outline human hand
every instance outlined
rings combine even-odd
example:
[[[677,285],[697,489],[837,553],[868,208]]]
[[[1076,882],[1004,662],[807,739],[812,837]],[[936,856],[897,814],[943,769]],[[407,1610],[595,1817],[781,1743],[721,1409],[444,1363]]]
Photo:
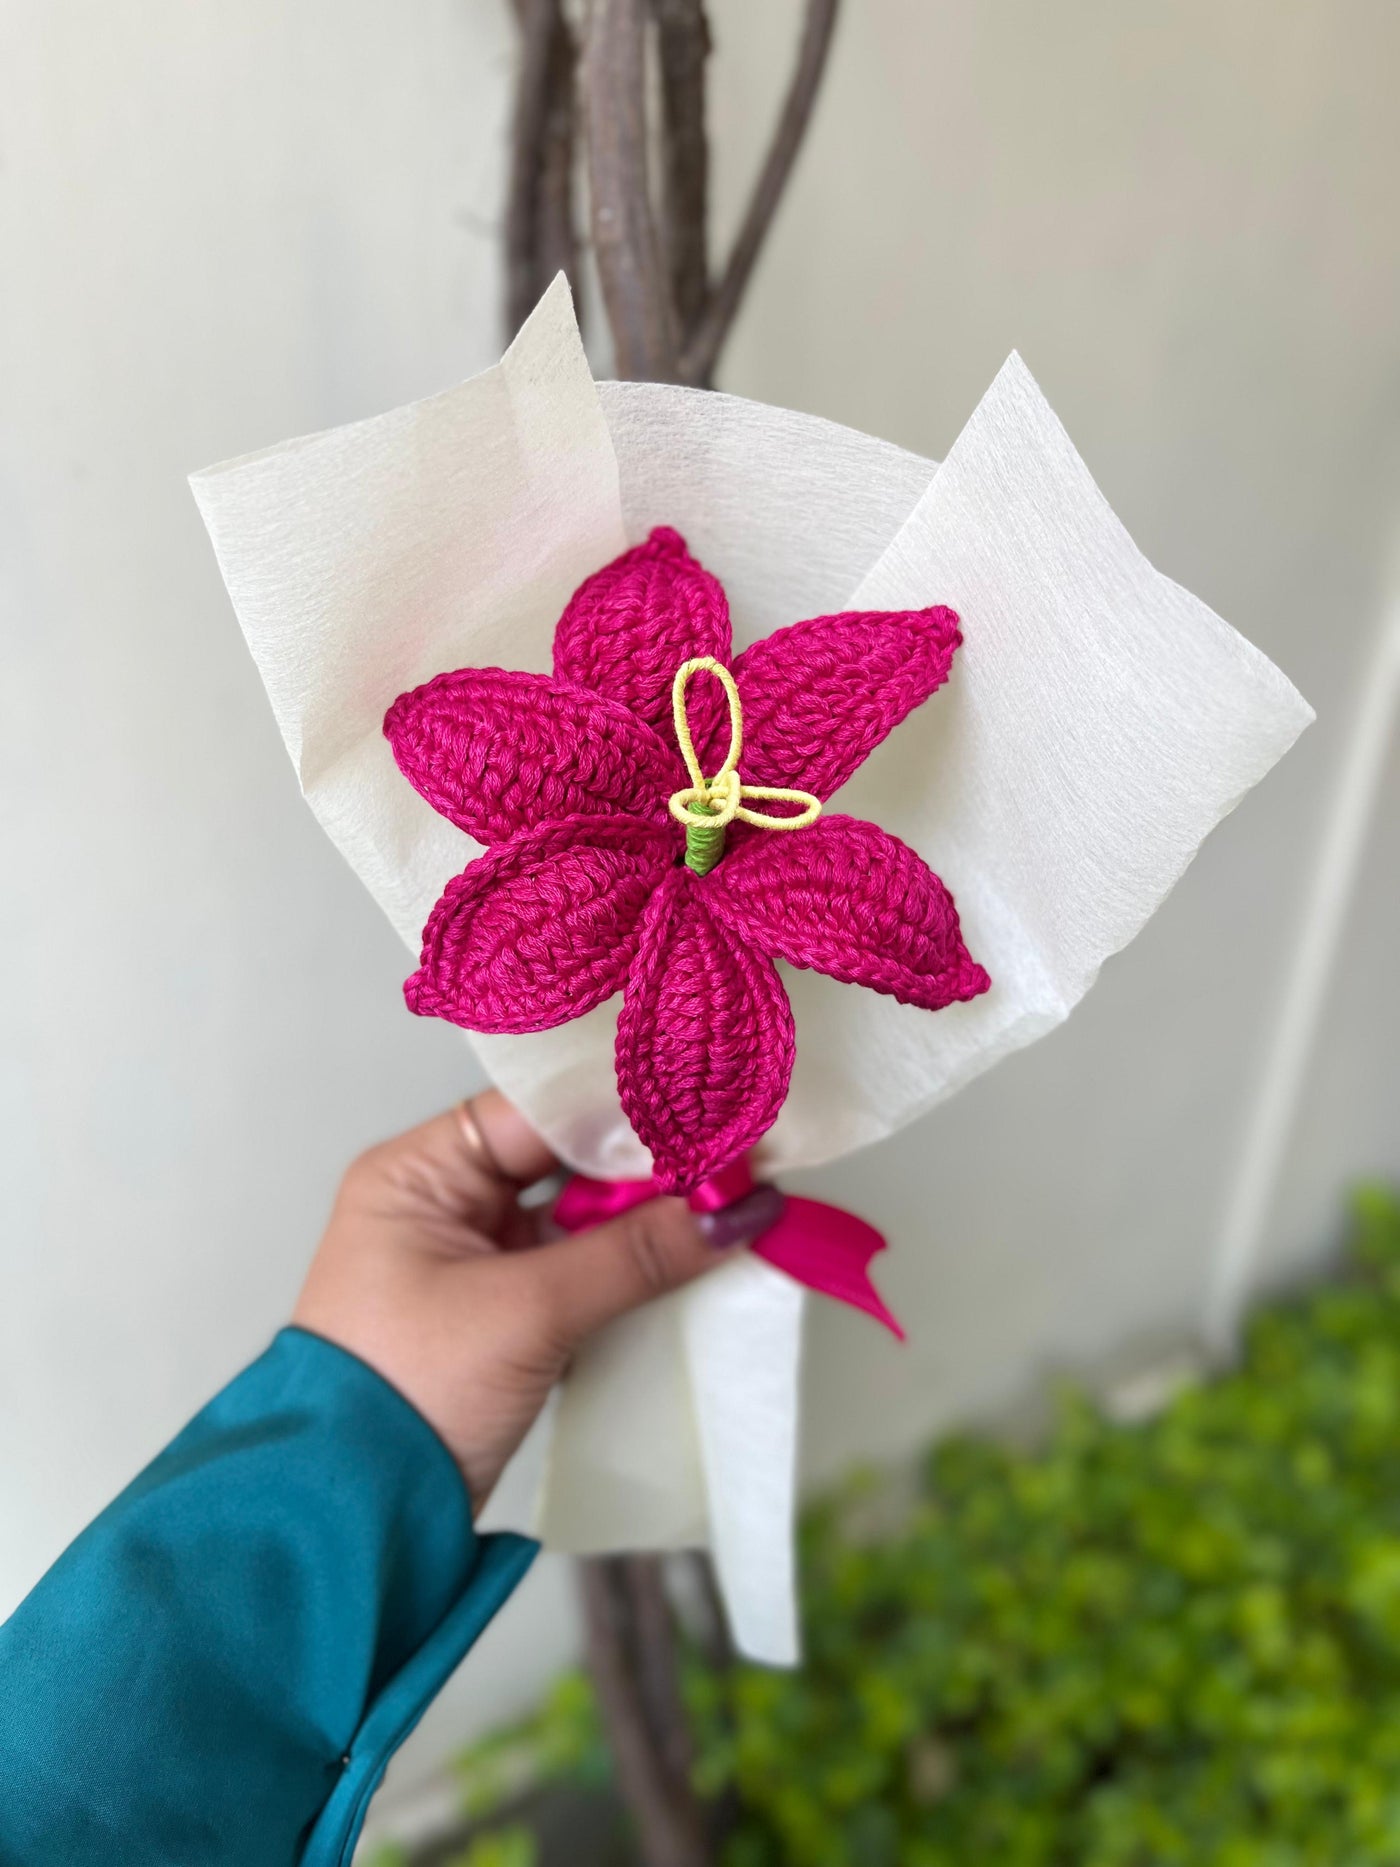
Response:
[[[549,1235],[546,1209],[523,1209],[518,1195],[558,1167],[546,1145],[502,1094],[493,1090],[367,1151],[349,1167],[294,1311],[293,1323],[356,1354],[393,1385],[431,1424],[454,1455],[478,1512],[577,1347],[604,1323],[701,1275],[733,1247],[752,1242],[777,1221],[784,1207],[780,1192],[763,1185],[718,1213],[694,1214],[680,1198],[657,1198],[592,1231],[565,1238]]]

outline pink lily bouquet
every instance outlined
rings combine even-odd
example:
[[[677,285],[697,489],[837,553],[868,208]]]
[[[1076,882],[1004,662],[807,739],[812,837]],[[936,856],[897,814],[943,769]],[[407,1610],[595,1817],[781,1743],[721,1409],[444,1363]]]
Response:
[[[1272,663],[1136,552],[1019,359],[1010,359],[941,465],[811,417],[671,385],[594,383],[560,279],[497,367],[434,399],[207,470],[193,484],[238,614],[311,807],[418,958],[405,990],[411,1010],[462,1025],[485,1068],[576,1170],[560,1219],[579,1224],[659,1187],[720,1201],[749,1174],[822,1164],[893,1134],[1068,1016],[1108,957],[1136,935],[1216,823],[1294,742],[1311,710]],[[576,1552],[709,1545],[741,1648],[775,1662],[797,1653],[792,1550],[803,1288],[832,1293],[894,1325],[864,1272],[880,1235],[850,1214],[792,1199],[784,1228],[692,1288],[613,1327],[581,1360],[493,1498],[486,1519]],[[921,1240],[894,1238],[892,1285]]]

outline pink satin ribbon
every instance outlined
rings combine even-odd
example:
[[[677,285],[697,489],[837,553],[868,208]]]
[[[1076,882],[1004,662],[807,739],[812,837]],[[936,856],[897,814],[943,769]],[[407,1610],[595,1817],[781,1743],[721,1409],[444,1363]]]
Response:
[[[883,1235],[850,1212],[808,1199],[788,1196],[783,1216],[750,1247],[755,1254],[811,1289],[871,1315],[902,1341],[904,1330],[879,1295],[869,1277],[869,1261],[887,1245]],[[555,1220],[570,1233],[601,1224],[658,1195],[654,1179],[607,1182],[576,1175],[568,1181],[555,1206]],[[746,1162],[740,1160],[700,1184],[687,1200],[694,1211],[715,1211],[731,1204],[753,1188],[754,1180]]]

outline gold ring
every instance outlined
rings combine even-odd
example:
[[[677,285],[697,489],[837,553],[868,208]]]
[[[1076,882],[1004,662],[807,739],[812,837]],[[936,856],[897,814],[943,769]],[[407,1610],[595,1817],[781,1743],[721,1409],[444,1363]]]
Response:
[[[474,1098],[467,1098],[457,1104],[454,1111],[469,1153],[478,1167],[492,1178],[501,1181],[509,1181],[509,1176],[504,1173],[496,1159],[474,1112],[473,1105]]]

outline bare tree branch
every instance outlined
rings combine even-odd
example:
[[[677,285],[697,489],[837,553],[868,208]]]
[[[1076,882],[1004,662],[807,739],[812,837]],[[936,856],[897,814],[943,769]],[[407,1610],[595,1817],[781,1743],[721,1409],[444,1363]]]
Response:
[[[809,0],[796,67],[768,152],[719,288],[709,294],[707,253],[708,151],[705,130],[705,64],[711,46],[704,0],[590,0],[581,70],[592,238],[620,378],[708,382],[780,200],[808,123],[831,41],[838,0]],[[637,1825],[647,1867],[708,1867],[728,1813],[723,1805],[707,1814],[690,1781],[692,1743],[680,1690],[676,1631],[658,1557],[593,1559],[580,1565],[591,1669],[625,1799]],[[507,223],[508,305],[512,335],[561,263],[573,275],[577,252],[572,215],[576,51],[561,0],[514,0],[522,36]],[[662,108],[664,249],[653,218],[648,184],[647,31],[649,17],[656,21]],[[706,1642],[718,1663],[733,1663],[722,1612],[707,1564],[699,1573],[705,1597]]]
[[[537,186],[546,107],[547,37],[541,29],[552,9],[552,0],[514,0],[520,43],[512,124],[505,225],[506,295],[505,313],[508,335],[513,335],[522,320],[517,310],[535,278]]]
[[[681,1690],[676,1624],[666,1592],[663,1565],[659,1559],[643,1556],[628,1559],[629,1580],[633,1599],[637,1638],[638,1680],[647,1709],[653,1740],[662,1756],[673,1785],[682,1795],[688,1792],[694,1760],[693,1740]]]
[[[506,219],[506,321],[508,337],[512,338],[555,273],[561,269],[577,284],[578,251],[573,208],[576,48],[559,0],[514,0],[521,38],[521,59],[517,80]]]
[[[601,286],[615,345],[617,374],[621,379],[676,380],[678,348],[673,310],[648,196],[645,73],[646,0],[593,0],[583,64],[593,243]]]
[[[679,1688],[676,1633],[656,1556],[594,1559],[581,1565],[590,1665],[625,1800],[637,1824],[647,1867],[708,1867],[712,1859],[704,1811],[689,1780],[691,1739]],[[649,0],[591,0],[582,67],[591,226],[596,263],[614,343],[617,375],[625,379],[674,380],[677,372],[677,320],[649,199],[647,164],[646,32]],[[704,265],[703,97],[694,98],[694,73],[679,70],[679,41],[672,37],[676,96],[667,111],[679,109],[692,138],[684,161],[667,160],[668,220],[681,237],[681,248],[670,245],[672,268],[693,269],[697,238]],[[704,31],[703,0],[676,0],[676,6],[697,16]],[[696,193],[694,130],[698,125],[702,166]],[[687,220],[699,202],[699,234]]]
[[[701,1809],[687,1781],[676,1779],[675,1764],[681,1759],[674,1735],[675,1716],[668,1716],[668,1734],[660,1740],[653,1723],[654,1709],[640,1675],[643,1663],[656,1663],[649,1649],[664,1646],[670,1657],[661,1663],[674,1667],[675,1629],[655,1622],[660,1563],[653,1557],[593,1559],[580,1564],[587,1625],[589,1665],[605,1720],[623,1794],[636,1821],[646,1867],[709,1867],[711,1857]]]
[[[706,308],[709,287],[707,241],[708,205],[708,149],[705,124],[705,64],[712,48],[704,0],[651,0],[657,26],[663,133],[663,241],[673,303],[683,340],[695,329]]]
[[[775,131],[727,265],[698,328],[687,343],[680,365],[682,381],[708,385],[720,350],[736,314],[789,177],[808,124],[828,56],[838,9],[838,0],[808,0],[796,65]]]
[[[578,292],[579,246],[574,203],[574,158],[576,131],[576,72],[578,51],[574,36],[559,10],[560,0],[549,0],[557,16],[550,42],[548,94],[549,98],[540,181],[538,224],[539,287],[541,292],[561,269]]]
[[[732,1670],[736,1657],[713,1560],[708,1551],[694,1550],[683,1554],[677,1560],[683,1563],[690,1576],[698,1610],[699,1627],[695,1631],[697,1643],[710,1670],[720,1677]]]

